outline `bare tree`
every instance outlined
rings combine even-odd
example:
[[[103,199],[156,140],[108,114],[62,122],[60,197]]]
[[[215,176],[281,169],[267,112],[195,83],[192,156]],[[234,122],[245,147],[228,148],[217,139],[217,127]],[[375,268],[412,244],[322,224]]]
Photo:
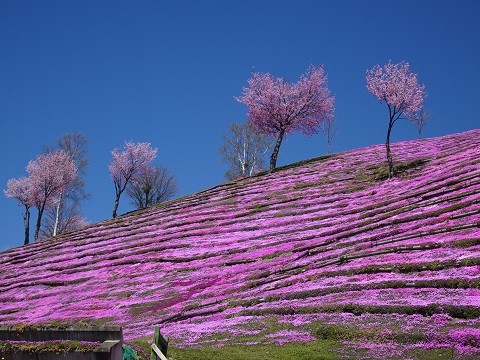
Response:
[[[426,123],[431,117],[431,113],[428,111],[424,109],[421,110],[421,111],[417,113],[413,121],[417,127],[417,130],[419,138],[423,137],[422,136],[423,129]]]
[[[337,134],[337,130],[335,126],[335,119],[332,117],[321,123],[320,124],[320,128],[321,130],[324,134],[326,139],[328,152],[329,151],[330,152],[332,147],[333,141],[334,136]]]
[[[137,174],[135,176],[129,184],[126,191],[133,205],[138,209],[145,208],[168,200],[174,197],[177,192],[177,186],[175,178],[166,168],[159,166],[148,166],[143,169]]]
[[[268,135],[261,133],[250,123],[242,124],[235,123],[230,125],[228,133],[223,135],[224,141],[220,149],[221,156],[223,161],[229,164],[229,168],[225,174],[225,178],[230,181],[245,176],[251,176],[259,172],[264,170],[264,159],[265,155],[272,146],[272,140]]]
[[[71,231],[80,229],[88,225],[90,223],[82,216],[81,211],[80,204],[73,202],[65,202],[65,206],[57,207],[46,212],[44,219],[42,222],[42,227],[40,233],[42,238],[49,238],[53,236],[53,230],[56,226],[57,230],[57,234],[62,234]],[[61,211],[58,214],[57,208]]]

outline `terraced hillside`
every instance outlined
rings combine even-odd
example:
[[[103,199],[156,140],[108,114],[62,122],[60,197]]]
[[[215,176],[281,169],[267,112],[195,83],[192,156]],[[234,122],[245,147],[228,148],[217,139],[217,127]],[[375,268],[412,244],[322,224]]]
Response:
[[[386,169],[384,147],[380,145],[319,158],[292,165],[274,172],[226,184],[149,209],[130,213],[57,238],[0,253],[0,324],[93,322],[123,326],[128,342],[152,334],[154,325],[159,325],[175,348],[197,348],[245,345],[249,346],[306,342],[305,347],[326,342],[331,358],[421,358],[426,354],[435,358],[477,358],[480,350],[480,129],[450,136],[393,144],[392,150],[400,175],[394,180],[385,180]]]

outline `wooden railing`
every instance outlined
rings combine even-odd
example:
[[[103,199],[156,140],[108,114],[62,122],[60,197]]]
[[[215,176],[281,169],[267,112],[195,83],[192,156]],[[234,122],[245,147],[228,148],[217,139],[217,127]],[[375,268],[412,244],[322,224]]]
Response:
[[[166,356],[167,356],[168,344],[169,340],[168,337],[164,337],[161,333],[159,328],[158,326],[154,328],[153,342],[151,346],[152,350],[151,351],[150,360],[168,360]]]

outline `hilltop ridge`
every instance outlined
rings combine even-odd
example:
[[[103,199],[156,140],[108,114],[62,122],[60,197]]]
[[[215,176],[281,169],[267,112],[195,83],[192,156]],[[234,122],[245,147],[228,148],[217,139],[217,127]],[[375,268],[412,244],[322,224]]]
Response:
[[[361,358],[355,351],[365,343],[366,359],[426,348],[452,348],[459,357],[480,352],[480,129],[463,133],[391,144],[399,175],[388,181],[384,145],[378,145],[325,156],[282,167],[275,171],[225,184],[144,210],[132,212],[56,238],[0,252],[0,324],[68,322],[104,323],[123,326],[126,339],[133,340],[150,334],[157,324],[177,347],[283,343],[324,339],[346,340],[339,354]]]

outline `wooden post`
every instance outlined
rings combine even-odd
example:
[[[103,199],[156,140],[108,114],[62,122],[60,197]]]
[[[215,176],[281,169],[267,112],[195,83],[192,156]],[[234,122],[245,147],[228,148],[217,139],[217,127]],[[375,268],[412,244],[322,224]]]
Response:
[[[158,345],[152,344],[152,354],[155,358],[156,359],[158,358],[160,360],[168,360],[163,354],[157,346]]]
[[[158,326],[157,325],[154,329],[154,331],[152,349],[151,353],[150,360],[157,360],[157,358],[161,360],[167,360],[166,355],[167,357],[168,344],[169,340],[168,337],[165,337],[162,335]]]

